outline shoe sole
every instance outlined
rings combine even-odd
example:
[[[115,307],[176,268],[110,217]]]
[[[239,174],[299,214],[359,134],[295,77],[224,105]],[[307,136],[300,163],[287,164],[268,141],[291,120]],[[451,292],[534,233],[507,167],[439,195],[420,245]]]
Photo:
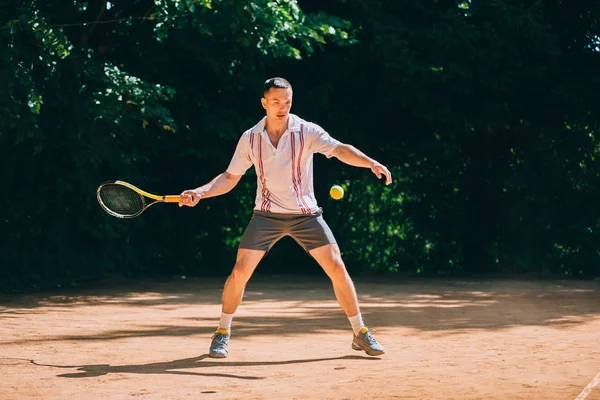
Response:
[[[366,354],[370,356],[376,356],[380,355],[385,354],[385,351],[378,351],[370,350],[366,350],[360,347],[353,343],[352,345],[352,349],[358,351],[365,351]]]
[[[227,356],[226,354],[216,353],[209,353],[209,357],[214,358],[226,358]]]

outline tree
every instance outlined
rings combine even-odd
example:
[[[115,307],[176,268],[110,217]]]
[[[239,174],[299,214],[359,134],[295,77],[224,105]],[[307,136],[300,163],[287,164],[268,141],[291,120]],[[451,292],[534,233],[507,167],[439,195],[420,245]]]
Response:
[[[235,241],[227,231],[227,222],[240,217],[236,208],[223,218],[224,225],[205,223],[199,231],[196,226],[181,229],[189,215],[159,220],[151,216],[126,224],[102,216],[93,196],[100,182],[119,177],[151,189],[177,192],[223,169],[225,147],[213,145],[222,141],[232,144],[249,114],[232,112],[234,104],[255,90],[264,63],[274,57],[300,58],[328,42],[342,44],[350,41],[345,21],[322,14],[304,14],[295,1],[138,1],[115,4],[104,1],[46,3],[31,0],[4,2],[0,33],[2,72],[0,84],[11,89],[0,94],[0,102],[8,116],[0,121],[0,150],[3,162],[2,174],[12,196],[4,196],[2,271],[7,285],[30,280],[34,282],[97,274],[106,271],[167,270],[193,264],[197,242],[219,243],[223,240]],[[209,271],[220,258],[218,253],[200,267]],[[153,231],[180,232],[181,236],[147,235]],[[182,257],[180,246],[187,250]]]

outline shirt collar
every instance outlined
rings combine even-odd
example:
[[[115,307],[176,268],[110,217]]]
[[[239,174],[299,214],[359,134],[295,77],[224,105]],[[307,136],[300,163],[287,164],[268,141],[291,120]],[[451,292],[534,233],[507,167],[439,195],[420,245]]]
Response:
[[[301,125],[301,121],[299,117],[294,114],[289,113],[288,128],[285,132],[293,132],[300,131]],[[253,133],[263,133],[265,130],[266,115],[258,122],[252,130]]]
[[[299,117],[294,114],[289,113],[288,127],[288,131],[293,131],[291,132],[300,131],[301,125],[301,121]]]

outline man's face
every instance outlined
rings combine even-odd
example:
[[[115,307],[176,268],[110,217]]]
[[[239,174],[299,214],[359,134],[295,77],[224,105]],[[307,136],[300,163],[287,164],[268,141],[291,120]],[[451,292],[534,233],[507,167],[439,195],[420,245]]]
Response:
[[[283,89],[285,88],[271,88],[264,96],[261,100],[261,102],[266,111],[267,118],[274,120],[283,121],[287,119],[291,108],[293,93],[291,88]]]

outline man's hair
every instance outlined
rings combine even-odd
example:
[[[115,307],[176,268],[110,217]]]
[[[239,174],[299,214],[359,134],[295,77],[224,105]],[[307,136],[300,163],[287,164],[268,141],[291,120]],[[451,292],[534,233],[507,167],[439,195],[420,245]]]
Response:
[[[292,88],[291,84],[286,79],[278,77],[274,77],[269,79],[265,81],[264,86],[263,95],[264,95],[272,88],[284,88],[282,89]]]

